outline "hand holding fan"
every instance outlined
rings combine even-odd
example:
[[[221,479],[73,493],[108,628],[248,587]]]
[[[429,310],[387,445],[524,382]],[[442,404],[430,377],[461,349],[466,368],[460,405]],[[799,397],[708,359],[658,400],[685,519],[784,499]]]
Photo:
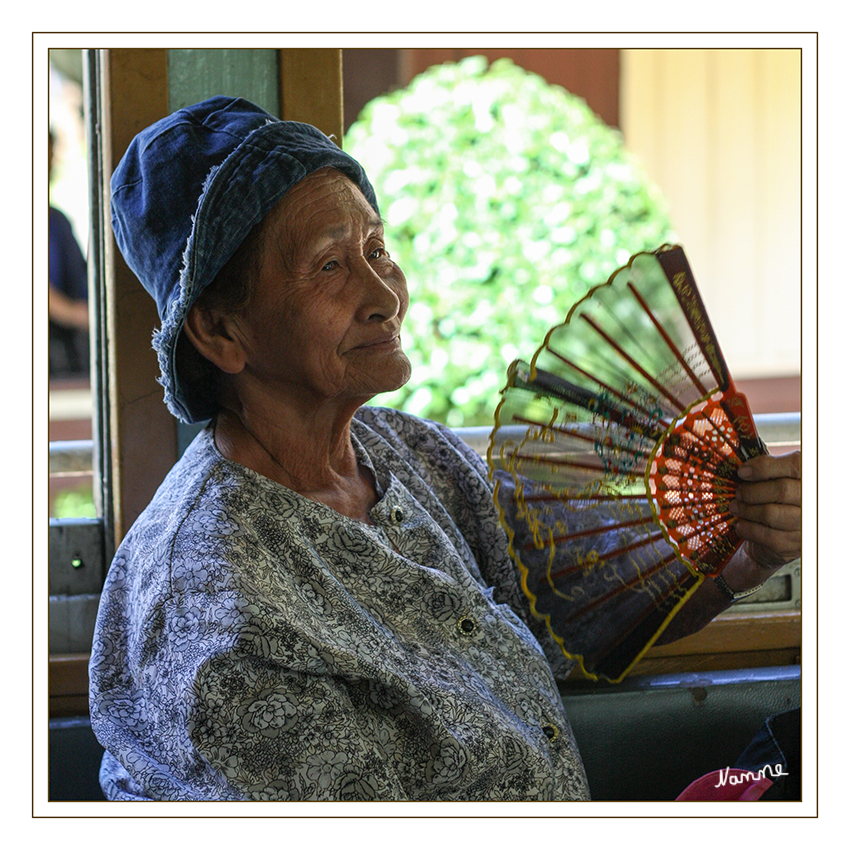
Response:
[[[577,659],[588,676],[620,681],[707,575],[718,575],[740,545],[727,504],[735,497],[737,465],[767,451],[757,435],[745,397],[735,390],[682,248],[666,246],[653,253],[641,253],[573,307],[564,323],[552,329],[529,363],[517,361],[510,366],[488,451],[500,513],[534,613],[543,618],[566,654]]]

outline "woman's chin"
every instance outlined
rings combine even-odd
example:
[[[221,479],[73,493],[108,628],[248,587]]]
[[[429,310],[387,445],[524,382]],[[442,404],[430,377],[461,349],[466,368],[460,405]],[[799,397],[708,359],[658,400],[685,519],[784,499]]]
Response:
[[[394,357],[375,368],[370,370],[370,374],[362,376],[356,383],[356,388],[353,394],[364,398],[372,398],[377,395],[393,392],[401,388],[410,380],[412,368],[408,359],[402,352],[398,352]]]
[[[403,356],[403,362],[398,364],[394,369],[387,369],[387,372],[381,375],[379,380],[380,388],[376,390],[376,394],[383,394],[393,392],[401,388],[407,384],[410,379],[412,370],[409,362],[405,356]]]

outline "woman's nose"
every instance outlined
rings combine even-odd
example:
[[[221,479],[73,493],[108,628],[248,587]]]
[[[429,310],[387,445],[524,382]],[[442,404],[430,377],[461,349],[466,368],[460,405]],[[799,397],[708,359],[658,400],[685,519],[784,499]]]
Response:
[[[368,261],[364,259],[359,274],[362,290],[362,299],[359,312],[361,320],[382,322],[394,319],[399,313],[401,302],[398,294],[392,285],[390,280],[386,280],[378,274]]]

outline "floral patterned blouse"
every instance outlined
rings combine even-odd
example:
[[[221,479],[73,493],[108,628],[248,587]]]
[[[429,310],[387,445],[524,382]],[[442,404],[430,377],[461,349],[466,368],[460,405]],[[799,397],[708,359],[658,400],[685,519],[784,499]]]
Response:
[[[364,407],[352,423],[352,437],[360,462],[372,471],[380,491],[369,525],[351,520],[223,457],[216,449],[210,428],[199,434],[119,547],[104,587],[90,666],[91,717],[95,733],[106,749],[100,781],[109,800],[559,800],[588,798],[587,780],[553,675],[567,674],[570,664],[530,614],[494,508],[486,468],[478,456],[447,429],[391,410]]]

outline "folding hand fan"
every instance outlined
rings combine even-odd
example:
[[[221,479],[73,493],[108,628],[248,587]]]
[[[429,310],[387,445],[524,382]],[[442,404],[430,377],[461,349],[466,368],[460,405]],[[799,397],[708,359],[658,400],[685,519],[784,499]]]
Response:
[[[605,284],[592,289],[548,335],[529,363],[515,361],[509,369],[488,451],[500,514],[531,605],[568,656],[575,658],[587,676],[619,682],[656,639],[705,577],[718,574],[741,544],[727,506],[737,490],[736,467],[746,460],[767,451],[757,434],[745,397],[734,387],[682,248],[665,246],[655,252],[637,254]]]

